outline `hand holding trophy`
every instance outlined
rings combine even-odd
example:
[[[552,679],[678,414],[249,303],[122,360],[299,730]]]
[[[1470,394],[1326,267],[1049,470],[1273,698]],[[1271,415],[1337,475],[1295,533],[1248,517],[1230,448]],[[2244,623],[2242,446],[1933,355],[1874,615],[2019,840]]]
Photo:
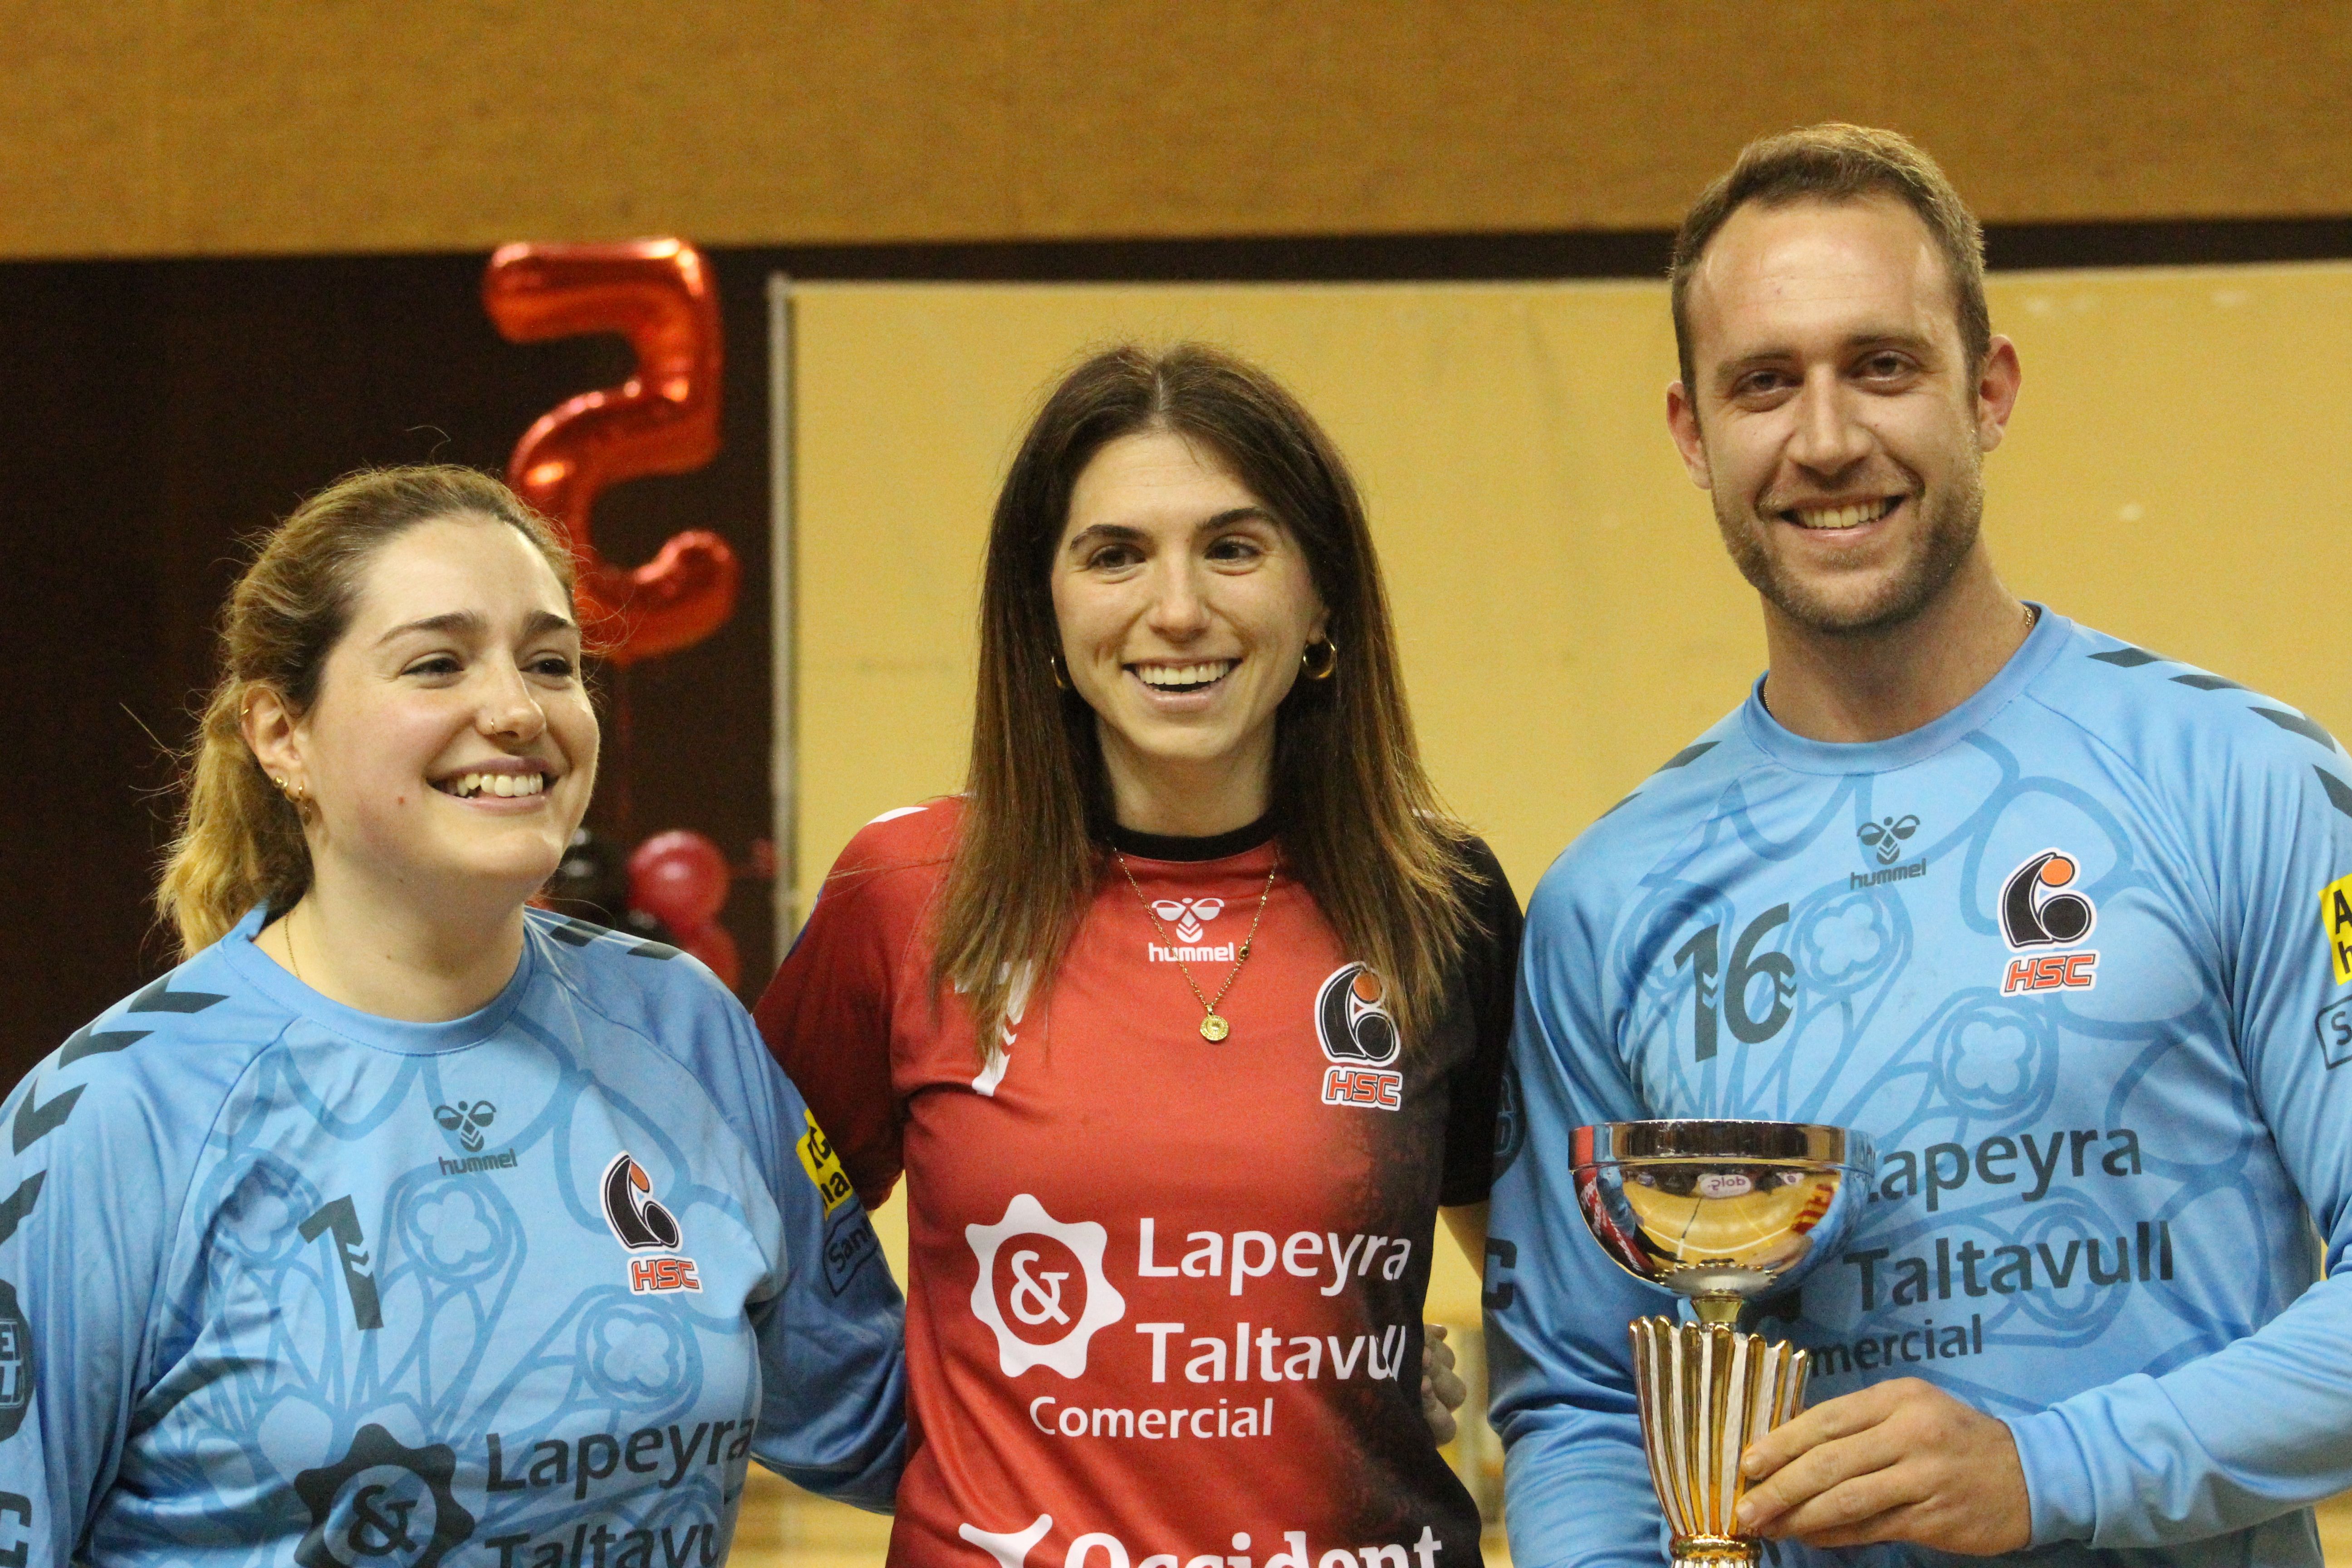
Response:
[[[1631,1274],[1690,1299],[1700,1322],[1646,1316],[1630,1325],[1645,1454],[1670,1530],[1675,1568],[1719,1568],[1759,1562],[1761,1540],[1735,1533],[1734,1511],[1746,1487],[1739,1458],[1747,1445],[1802,1410],[1807,1352],[1733,1328],[1743,1303],[1790,1288],[1843,1242],[1866,1199],[1876,1160],[1866,1134],[1826,1126],[1739,1121],[1659,1121],[1580,1127],[1573,1136],[1571,1164],[1580,1208],[1602,1250]]]

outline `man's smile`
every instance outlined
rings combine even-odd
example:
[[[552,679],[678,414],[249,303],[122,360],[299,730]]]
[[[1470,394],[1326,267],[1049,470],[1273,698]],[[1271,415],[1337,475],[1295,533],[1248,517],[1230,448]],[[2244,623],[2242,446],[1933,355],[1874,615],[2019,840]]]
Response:
[[[1773,513],[1780,519],[1801,528],[1817,531],[1843,531],[1883,520],[1896,510],[1905,498],[1900,494],[1889,497],[1786,509]]]

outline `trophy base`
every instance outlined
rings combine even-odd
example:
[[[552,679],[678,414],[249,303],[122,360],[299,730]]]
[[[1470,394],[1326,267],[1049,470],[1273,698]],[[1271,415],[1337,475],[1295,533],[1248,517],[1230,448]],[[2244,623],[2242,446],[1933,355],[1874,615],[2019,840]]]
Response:
[[[1748,1445],[1801,1411],[1808,1367],[1805,1352],[1719,1324],[1688,1323],[1651,1316],[1634,1321],[1630,1329],[1644,1447],[1655,1488],[1671,1535],[1675,1568],[1749,1568],[1760,1560],[1761,1539],[1736,1533],[1736,1508],[1747,1487],[1738,1461]]]
[[[1753,1568],[1760,1560],[1762,1542],[1755,1537],[1676,1536],[1671,1542],[1672,1568]]]

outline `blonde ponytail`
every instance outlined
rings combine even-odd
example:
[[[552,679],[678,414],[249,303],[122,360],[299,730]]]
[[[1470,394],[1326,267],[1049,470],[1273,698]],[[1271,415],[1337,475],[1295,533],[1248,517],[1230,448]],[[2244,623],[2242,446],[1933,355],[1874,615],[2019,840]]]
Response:
[[[247,744],[242,729],[245,708],[257,689],[274,690],[299,718],[315,702],[325,660],[349,624],[364,564],[375,550],[406,529],[440,517],[476,516],[508,523],[532,541],[569,593],[574,572],[568,551],[553,529],[496,479],[470,468],[443,465],[365,470],[348,476],[309,500],[260,541],[254,561],[235,585],[224,610],[220,633],[222,674],[183,763],[184,802],[155,897],[160,915],[176,928],[184,958],[218,941],[257,903],[282,912],[308,889],[312,870],[299,813],[273,784]]]

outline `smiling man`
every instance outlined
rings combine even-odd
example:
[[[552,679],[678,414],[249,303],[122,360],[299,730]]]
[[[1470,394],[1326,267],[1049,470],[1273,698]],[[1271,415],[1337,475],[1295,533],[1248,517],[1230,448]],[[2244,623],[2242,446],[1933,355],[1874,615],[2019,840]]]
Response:
[[[1781,1541],[1780,1563],[1832,1562],[1826,1549],[1886,1542],[1873,1562],[2036,1551],[2035,1562],[2084,1562],[2113,1549],[2153,1563],[2318,1563],[2309,1502],[2352,1485],[2352,1272],[2314,1283],[2352,1239],[2352,759],[2302,713],[2011,596],[1980,539],[1982,460],[2000,441],[2021,383],[2015,348],[1989,331],[1979,226],[1930,159],[1894,133],[1830,124],[1752,144],[1685,220],[1672,274],[1681,375],[1666,396],[1669,431],[1763,611],[1770,668],[1745,701],[1589,830],[1542,880],[1529,913],[1486,1269],[1496,1422],[1508,1444],[1508,1517],[1516,1562],[1657,1563],[1664,1541],[1635,1414],[1625,1323],[1669,1305],[1606,1260],[1580,1215],[1566,1158],[1577,1125],[1650,1118],[1759,1118],[1858,1127],[1881,1151],[1868,1206],[1850,1239],[1780,1305],[1780,1333],[1812,1352],[1811,1409],[1747,1452],[1746,1525]]]

